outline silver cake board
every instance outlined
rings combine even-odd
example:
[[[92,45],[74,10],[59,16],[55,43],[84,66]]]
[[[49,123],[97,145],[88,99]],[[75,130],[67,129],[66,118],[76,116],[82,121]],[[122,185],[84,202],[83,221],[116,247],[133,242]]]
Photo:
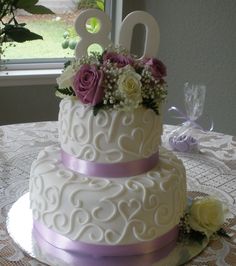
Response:
[[[149,254],[133,256],[109,257],[96,257],[83,254],[74,253],[59,249],[46,242],[43,238],[33,227],[33,220],[32,213],[29,206],[29,194],[28,192],[16,201],[8,212],[7,223],[7,229],[10,236],[13,240],[25,253],[43,263],[49,264],[51,266],[131,266],[156,266],[163,265],[174,266],[181,265],[189,261],[200,253],[208,244],[207,238],[200,244],[195,241],[180,243],[182,242],[171,244],[163,249]]]

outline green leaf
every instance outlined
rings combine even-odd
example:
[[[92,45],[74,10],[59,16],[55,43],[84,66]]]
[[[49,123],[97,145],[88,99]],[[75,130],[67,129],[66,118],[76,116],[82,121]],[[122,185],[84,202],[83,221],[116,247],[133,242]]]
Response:
[[[38,0],[20,0],[16,1],[16,7],[22,9],[23,9],[36,5],[38,2]]]
[[[93,28],[95,28],[97,26],[98,22],[98,20],[94,17],[90,19],[89,22],[90,26]]]
[[[43,39],[42,36],[39,35],[30,31],[29,29],[22,27],[9,27],[11,28],[5,29],[5,35],[13,41],[22,43],[22,42],[34,40],[41,39]]]
[[[93,17],[91,18],[90,18],[86,24],[86,28],[89,32],[94,33],[98,32],[100,28],[100,24],[99,20],[94,17]]]
[[[71,61],[69,60],[65,62],[64,65],[64,69],[68,67],[70,64],[71,66]]]
[[[26,23],[18,23],[18,25],[22,27],[26,26]]]
[[[43,6],[38,5],[36,6],[28,7],[24,8],[24,10],[32,14],[54,14],[54,12],[49,9],[48,8]]]
[[[32,14],[54,14],[51,10],[44,6],[40,5],[36,5],[38,2],[38,0],[19,0],[16,5],[17,8],[23,9],[28,12]]]
[[[103,0],[101,1],[97,0],[99,1],[96,1],[97,6],[100,10],[104,11],[104,1]]]
[[[104,104],[103,103],[99,103],[93,107],[93,112],[94,116],[96,116],[100,110],[104,107]]]
[[[71,88],[62,88],[64,89],[57,88],[57,92],[59,92],[61,94],[69,96],[75,96],[75,94],[74,90],[70,87]]]
[[[203,242],[203,241],[206,237],[205,235],[200,232],[193,230],[191,230],[189,237],[190,240],[198,242],[201,246]]]
[[[157,115],[161,114],[159,112],[159,108],[155,100],[153,99],[144,99],[142,103],[142,105],[146,107],[148,109],[152,109]]]
[[[230,238],[230,237],[227,233],[223,228],[222,228],[218,230],[217,233],[218,235],[223,237]]]

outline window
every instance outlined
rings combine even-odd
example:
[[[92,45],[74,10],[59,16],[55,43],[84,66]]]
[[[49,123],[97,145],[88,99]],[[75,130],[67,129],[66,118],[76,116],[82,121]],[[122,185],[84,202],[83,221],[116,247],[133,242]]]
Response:
[[[13,81],[23,75],[27,76],[28,82],[32,84],[30,77],[34,77],[33,83],[34,82],[41,84],[43,80],[41,75],[40,80],[34,79],[38,74],[47,73],[47,78],[44,82],[48,82],[48,75],[52,77],[52,82],[55,82],[55,76],[60,73],[66,58],[74,56],[74,50],[78,37],[74,30],[74,21],[80,11],[81,8],[86,8],[93,7],[96,5],[100,8],[104,8],[107,13],[112,17],[117,6],[123,1],[106,0],[66,0],[62,1],[52,0],[41,0],[37,3],[47,7],[53,10],[56,13],[52,15],[35,15],[27,14],[21,10],[17,11],[17,20],[20,22],[25,22],[30,30],[38,34],[43,36],[44,40],[38,40],[22,43],[14,43],[13,47],[7,47],[4,53],[5,55],[5,71],[0,72],[0,86],[5,86],[11,83],[15,84],[19,84],[17,80]],[[97,26],[92,20],[91,23],[92,31]],[[5,76],[5,80],[1,79]]]
[[[18,10],[16,18],[19,23],[26,23],[27,28],[36,33],[42,36],[44,40],[37,40],[30,42],[18,43],[14,43],[14,45],[5,50],[5,59],[17,59],[40,58],[56,58],[72,56],[74,47],[76,43],[77,35],[73,28],[74,21],[80,11],[81,8],[88,7],[98,7],[104,10],[104,0],[88,1],[82,1],[66,0],[58,2],[57,0],[45,1],[40,0],[38,4],[42,4],[52,10],[56,14],[48,15],[44,14],[40,15],[33,15],[22,10]]]
[[[4,50],[5,59],[20,59],[61,58],[73,56],[73,52],[78,38],[73,26],[75,20],[81,8],[88,7],[98,7],[104,10],[104,0],[90,1],[80,1],[66,0],[58,2],[57,0],[42,0],[38,2],[51,10],[56,14],[49,14],[35,15],[27,13],[23,10],[18,10],[16,16],[18,23],[27,23],[26,27],[31,31],[43,36],[43,40],[37,40],[20,43],[15,43]],[[94,21],[91,21],[91,27],[95,27]]]

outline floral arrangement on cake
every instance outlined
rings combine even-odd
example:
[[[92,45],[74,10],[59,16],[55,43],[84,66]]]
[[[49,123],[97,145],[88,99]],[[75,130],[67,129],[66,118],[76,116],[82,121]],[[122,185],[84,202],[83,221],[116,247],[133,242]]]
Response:
[[[166,75],[166,67],[161,61],[155,58],[150,58],[138,59],[134,56],[130,54],[124,49],[120,47],[108,47],[102,54],[96,53],[78,59],[74,59],[66,64],[64,70],[61,75],[57,80],[58,85],[56,95],[62,98],[67,97],[77,98],[83,103],[94,107],[95,116],[101,108],[106,109],[122,109],[128,111],[143,106],[151,109],[157,114],[159,114],[160,104],[166,99],[167,93],[167,85],[164,79]]]
[[[225,230],[222,227],[225,221],[225,217],[227,212],[227,209],[222,202],[218,199],[212,196],[201,197],[197,198],[190,202],[185,214],[180,223],[180,241],[188,240],[192,240],[200,242],[204,239],[210,240],[213,237],[220,236],[229,237]]]

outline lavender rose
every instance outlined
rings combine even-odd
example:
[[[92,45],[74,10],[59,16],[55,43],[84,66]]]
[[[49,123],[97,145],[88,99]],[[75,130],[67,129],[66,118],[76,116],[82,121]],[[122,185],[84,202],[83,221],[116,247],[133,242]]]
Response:
[[[104,75],[102,71],[98,69],[96,65],[90,65],[86,64],[82,66],[81,67],[77,73],[76,73],[73,84],[75,93],[78,98],[85,104],[90,104],[94,106],[102,101],[104,94],[104,92],[102,86],[103,77]]]
[[[164,64],[159,60],[155,58],[145,59],[145,64],[149,66],[151,70],[152,74],[155,79],[160,79],[167,75],[166,71],[166,68]]]
[[[116,63],[118,68],[124,67],[124,66],[132,64],[133,61],[131,57],[130,56],[126,56],[121,54],[118,54],[114,52],[105,52],[103,55],[103,61],[106,62],[109,60],[112,63]]]

